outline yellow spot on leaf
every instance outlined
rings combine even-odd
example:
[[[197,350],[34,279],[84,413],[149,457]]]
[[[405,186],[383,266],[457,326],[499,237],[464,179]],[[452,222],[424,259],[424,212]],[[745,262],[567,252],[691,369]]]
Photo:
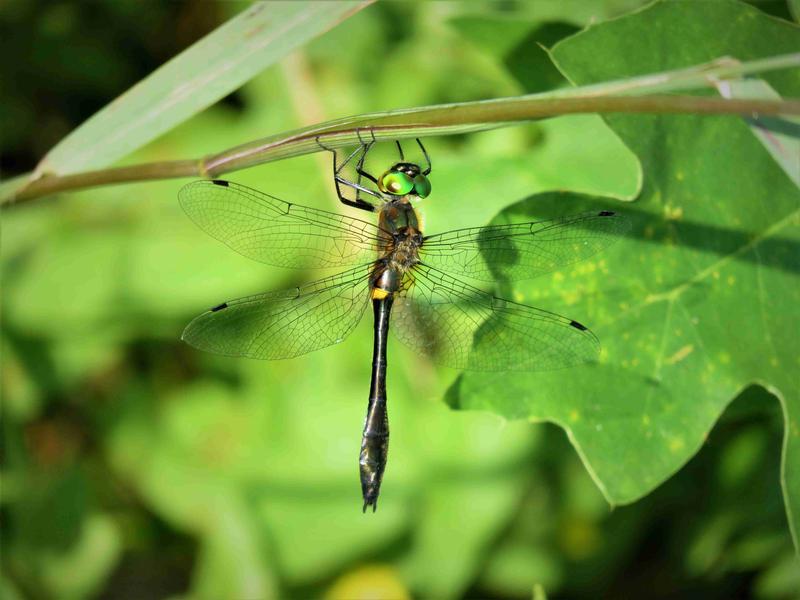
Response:
[[[669,439],[669,450],[674,453],[680,451],[685,447],[685,443],[683,438],[676,438],[678,437]]]
[[[694,344],[687,344],[674,353],[674,354],[667,358],[665,362],[668,364],[675,364],[683,360],[690,354],[694,351]]]
[[[670,220],[680,220],[683,216],[683,211],[682,207],[675,207],[670,205],[666,205],[664,209],[664,215],[665,219]]]
[[[576,422],[581,419],[580,418],[580,413],[578,410],[574,409],[570,411],[569,416],[569,420],[572,422]]]

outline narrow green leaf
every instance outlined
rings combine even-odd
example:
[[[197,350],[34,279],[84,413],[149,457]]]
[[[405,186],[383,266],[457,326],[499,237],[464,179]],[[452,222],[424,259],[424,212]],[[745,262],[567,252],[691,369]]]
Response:
[[[37,168],[37,174],[68,174],[106,166],[127,155],[238,88],[256,74],[303,44],[369,4],[371,0],[333,2],[317,1],[291,2],[259,2],[227,22],[157,70],[100,111],[69,135],[46,155]]]
[[[13,198],[16,192],[27,184],[30,178],[30,173],[19,175],[0,181],[0,198]]]

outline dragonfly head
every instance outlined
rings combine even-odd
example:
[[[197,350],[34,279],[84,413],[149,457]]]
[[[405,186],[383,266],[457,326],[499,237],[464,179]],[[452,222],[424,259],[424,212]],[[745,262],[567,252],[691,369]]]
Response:
[[[421,199],[427,197],[431,191],[431,185],[427,176],[423,174],[418,164],[406,162],[399,162],[393,166],[378,179],[378,187],[383,192],[395,196],[404,196],[408,195],[415,196]]]

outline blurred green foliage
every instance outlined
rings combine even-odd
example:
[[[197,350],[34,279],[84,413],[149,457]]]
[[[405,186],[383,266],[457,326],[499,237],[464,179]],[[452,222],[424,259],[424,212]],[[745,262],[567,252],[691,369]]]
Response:
[[[437,369],[394,342],[390,346],[391,455],[377,514],[361,515],[356,459],[369,377],[371,330],[366,320],[345,344],[290,361],[267,363],[203,355],[179,343],[180,330],[191,317],[221,300],[290,285],[314,275],[273,269],[245,260],[197,230],[176,205],[180,182],[167,181],[90,190],[30,204],[2,214],[2,574],[0,596],[11,598],[462,598],[528,598],[539,585],[552,597],[797,598],[800,580],[783,509],[779,477],[783,417],[777,399],[760,386],[749,387],[733,402],[696,456],[670,480],[636,504],[610,510],[560,429],[478,412],[452,412],[440,400],[459,374]],[[563,84],[535,42],[551,45],[592,20],[603,20],[642,4],[634,1],[582,2],[376,4],[245,85],[241,91],[130,157],[130,162],[197,156],[282,130],[344,115],[457,100],[486,98]],[[3,167],[25,170],[53,141],[186,44],[241,8],[238,4],[159,4],[147,12],[127,3],[82,7],[11,2],[0,10],[6,56],[24,56],[32,43],[41,55],[3,65],[19,85],[4,89],[4,105],[16,107],[16,133],[3,137]],[[597,117],[570,117],[511,129],[427,141],[434,163],[433,194],[425,204],[426,228],[430,232],[489,222],[500,210],[537,193],[561,189],[632,201],[641,183],[640,159]],[[320,154],[252,169],[233,178],[293,202],[339,211],[329,180],[329,158]],[[89,46],[84,58],[68,61],[65,53]]]

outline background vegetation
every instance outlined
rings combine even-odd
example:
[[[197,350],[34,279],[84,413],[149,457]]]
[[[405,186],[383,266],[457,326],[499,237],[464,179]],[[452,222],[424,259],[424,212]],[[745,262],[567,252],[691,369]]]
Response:
[[[391,454],[378,513],[361,515],[356,460],[367,389],[372,331],[367,319],[345,344],[290,361],[267,363],[204,355],[179,343],[180,332],[191,317],[217,302],[259,291],[282,288],[317,275],[279,270],[247,261],[199,231],[176,205],[180,181],[133,184],[65,194],[4,211],[2,245],[2,596],[12,598],[206,598],[331,597],[528,598],[537,585],[552,598],[641,597],[798,598],[800,576],[781,495],[780,457],[785,418],[775,394],[789,397],[796,342],[778,334],[797,326],[796,231],[798,191],[739,120],[731,117],[616,117],[574,116],[490,132],[425,140],[434,161],[433,194],[424,204],[427,232],[607,205],[630,214],[634,232],[598,260],[503,292],[591,324],[606,347],[600,366],[528,377],[463,375],[435,367],[394,342],[390,346]],[[520,3],[381,3],[371,6],[257,76],[240,90],[125,160],[129,163],[198,156],[281,131],[349,114],[547,90],[573,82],[586,83],[694,64],[729,54],[745,59],[793,51],[799,38],[787,3],[667,2],[568,39],[583,28],[638,8],[642,2],[624,0]],[[245,7],[237,4],[177,4],[9,2],[0,7],[0,36],[3,60],[2,164],[5,176],[29,170],[54,143],[153,69]],[[290,201],[339,211],[330,180],[328,155],[317,154],[257,167],[230,177]],[[719,276],[697,279],[680,301],[637,303],[676,289],[722,259]],[[800,97],[797,72],[765,78],[783,95]],[[728,317],[689,341],[678,331],[715,313]],[[764,259],[736,252],[754,236],[767,242]],[[560,428],[528,421],[558,422],[582,450],[584,465]]]

